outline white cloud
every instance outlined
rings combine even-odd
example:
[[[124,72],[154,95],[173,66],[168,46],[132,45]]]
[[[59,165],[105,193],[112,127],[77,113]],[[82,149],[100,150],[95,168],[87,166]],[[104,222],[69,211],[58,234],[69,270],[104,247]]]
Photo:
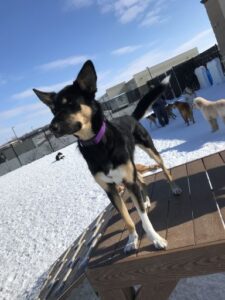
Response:
[[[82,63],[88,59],[88,57],[83,55],[79,56],[71,56],[63,59],[59,59],[39,66],[36,68],[39,69],[43,71],[49,71],[58,69],[62,69],[68,67],[77,65]]]
[[[97,2],[100,9],[103,13],[113,12],[120,22],[124,24],[135,20],[139,18],[138,17],[144,13],[149,4],[152,0],[115,0],[117,1],[109,0],[98,0]]]
[[[41,103],[37,103],[31,104],[18,106],[14,108],[3,111],[0,112],[0,116],[1,120],[6,120],[14,118],[18,116],[26,113],[30,113],[39,110],[43,108],[43,104],[40,102]]]
[[[157,0],[153,2],[148,12],[145,16],[140,24],[140,26],[147,27],[147,26],[151,26],[157,24],[161,24],[169,20],[170,17],[167,14],[166,17],[163,13],[167,7],[168,5],[166,2],[166,0]]]
[[[111,54],[119,56],[122,55],[134,52],[142,47],[142,45],[136,45],[132,46],[127,46],[116,49],[111,52]]]
[[[140,26],[145,27],[151,26],[156,24],[160,24],[164,23],[170,19],[170,17],[168,16],[163,16],[161,13],[161,11],[155,10],[148,12],[147,14],[143,20],[140,24]]]
[[[217,43],[212,29],[210,28],[199,33],[192,38],[186,42],[182,44],[174,50],[174,55],[176,55],[186,51],[192,48],[197,47],[199,50],[201,52],[207,49]]]
[[[168,19],[168,16],[162,16],[161,13],[167,6],[167,0],[95,0],[97,1],[91,0],[65,0],[65,5],[67,10],[72,8],[77,9],[88,7],[92,5],[96,5],[100,9],[101,13],[113,13],[120,23],[125,24],[135,21],[141,22],[141,26],[148,26],[164,22]]]

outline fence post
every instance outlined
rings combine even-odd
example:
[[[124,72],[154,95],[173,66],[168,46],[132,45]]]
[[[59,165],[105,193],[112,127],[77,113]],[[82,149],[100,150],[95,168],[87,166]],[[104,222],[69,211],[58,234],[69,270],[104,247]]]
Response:
[[[48,138],[48,137],[44,129],[42,129],[42,133],[43,132],[45,137],[49,144],[52,151],[53,153],[55,151],[49,139]]]
[[[12,144],[10,144],[11,147],[13,151],[21,166],[23,165],[19,157],[14,148]]]

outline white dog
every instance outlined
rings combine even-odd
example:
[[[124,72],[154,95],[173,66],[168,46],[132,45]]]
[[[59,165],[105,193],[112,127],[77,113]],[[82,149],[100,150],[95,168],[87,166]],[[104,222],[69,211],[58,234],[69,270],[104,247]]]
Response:
[[[217,117],[221,117],[225,124],[225,99],[221,99],[216,101],[209,101],[201,97],[198,97],[194,99],[193,103],[193,107],[196,108],[200,109],[202,113],[205,118],[210,124],[213,132],[217,131],[219,128],[217,120]]]

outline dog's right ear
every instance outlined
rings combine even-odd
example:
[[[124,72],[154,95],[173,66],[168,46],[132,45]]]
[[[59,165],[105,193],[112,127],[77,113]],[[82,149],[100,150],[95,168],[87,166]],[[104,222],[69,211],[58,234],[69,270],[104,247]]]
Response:
[[[53,106],[54,96],[57,94],[53,92],[43,92],[36,89],[33,89],[34,92],[42,102],[51,108]]]
[[[79,83],[78,84],[81,89],[82,90],[89,93],[95,93],[97,90],[97,77],[95,69],[93,64],[92,61],[89,60],[85,62],[80,71],[75,81],[75,82]]]

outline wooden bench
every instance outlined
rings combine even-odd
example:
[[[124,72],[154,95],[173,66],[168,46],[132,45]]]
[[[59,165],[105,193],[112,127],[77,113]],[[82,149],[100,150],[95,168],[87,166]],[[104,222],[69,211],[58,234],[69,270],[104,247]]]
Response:
[[[176,197],[172,195],[164,176],[161,172],[146,178],[151,200],[151,207],[149,211],[149,217],[155,229],[169,241],[167,250],[156,250],[144,234],[138,215],[129,199],[127,204],[131,215],[136,224],[140,239],[138,250],[129,255],[123,254],[123,249],[127,241],[128,234],[123,221],[114,209],[105,230],[105,231],[91,255],[86,275],[95,290],[102,300],[129,300],[133,299],[140,300],[156,300],[167,299],[176,285],[179,279],[188,277],[225,271],[225,227],[224,223],[225,217],[225,151],[174,168],[170,171],[183,190],[182,196]]]

